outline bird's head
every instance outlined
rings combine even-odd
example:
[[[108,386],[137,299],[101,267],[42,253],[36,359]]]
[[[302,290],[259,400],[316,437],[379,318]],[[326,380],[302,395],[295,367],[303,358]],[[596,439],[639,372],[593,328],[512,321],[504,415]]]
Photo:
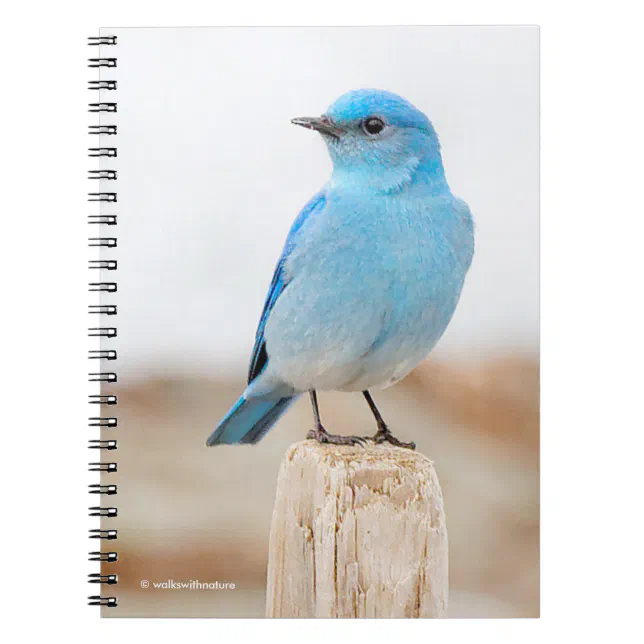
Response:
[[[398,190],[413,182],[434,182],[437,186],[445,181],[438,139],[432,124],[424,114],[403,98],[388,91],[367,89],[348,92],[335,101],[321,117],[305,117],[292,119],[294,124],[318,131],[325,141],[334,165],[333,181],[362,188],[385,192]]]

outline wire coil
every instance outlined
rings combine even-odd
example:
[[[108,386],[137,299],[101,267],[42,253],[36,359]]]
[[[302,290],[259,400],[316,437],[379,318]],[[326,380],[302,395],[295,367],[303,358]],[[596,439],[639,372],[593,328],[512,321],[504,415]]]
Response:
[[[119,201],[115,187],[118,178],[116,170],[112,168],[88,169],[88,178],[98,190],[87,193],[88,202],[100,202],[99,208],[110,208]],[[89,259],[89,271],[109,271],[110,280],[101,279],[103,273],[92,273],[99,279],[88,282],[88,291],[100,293],[101,298],[111,298],[117,291],[117,282],[113,277],[119,266],[114,258]],[[116,350],[109,347],[109,342],[118,335],[115,325],[104,326],[100,323],[87,329],[90,338],[100,338],[101,348],[88,350],[88,359],[102,361],[111,365],[118,359]],[[100,49],[93,52],[98,54],[87,59],[88,67],[96,70],[113,69],[119,65],[113,48],[117,43],[117,36],[93,36],[88,38],[88,45],[92,47],[107,47],[107,52]],[[88,492],[101,498],[118,496],[118,485],[109,481],[109,476],[118,471],[117,462],[102,460],[88,463],[89,471],[100,473],[101,482],[89,484]],[[104,236],[102,226],[117,226],[117,215],[113,213],[106,214],[102,213],[88,215],[87,223],[92,226],[100,226],[98,236],[88,237],[88,247],[98,248],[101,253],[113,251],[117,246],[116,235]],[[102,570],[88,574],[88,583],[102,586],[116,586],[119,581],[118,574],[103,568],[118,562],[118,552],[106,551],[101,550],[89,552],[89,560],[99,562]],[[102,526],[89,531],[89,538],[104,541],[118,540],[118,530],[104,525],[118,518],[118,507],[102,504],[89,507],[89,516],[99,518]],[[88,147],[89,158],[114,159],[118,154],[117,148],[112,142],[119,132],[116,124],[89,124],[89,134],[100,137],[108,137],[111,145],[103,146],[105,139],[99,138],[99,147]],[[118,440],[111,436],[88,439],[88,448],[97,456],[107,452],[111,454],[118,449]],[[113,413],[109,415],[100,414],[88,418],[88,426],[112,433],[118,426],[118,417]],[[100,95],[99,99],[88,103],[88,112],[95,114],[115,114],[118,109],[117,102],[110,96],[107,101]],[[88,404],[112,409],[117,405],[117,395],[102,391],[88,396]],[[88,315],[101,316],[99,320],[118,314],[115,302],[102,302],[98,304],[89,304]],[[118,382],[116,370],[105,371],[100,368],[88,374],[88,382],[98,382],[102,386]],[[117,90],[117,80],[101,79],[88,81],[88,90],[111,92]],[[113,608],[119,604],[116,596],[91,595],[87,598],[89,605]]]
[[[108,67],[112,68],[117,66],[117,58],[89,58],[88,61],[88,67],[93,68]]]
[[[118,531],[116,530],[112,530],[90,529],[89,532],[89,538],[95,539],[108,540],[112,540],[117,539]]]
[[[96,91],[101,90],[105,90],[112,91],[117,89],[117,82],[113,80],[97,80],[95,81],[89,81],[88,85],[88,89]]]
[[[90,596],[88,604],[94,606],[100,606],[115,607],[118,605],[118,601],[116,597]]]
[[[117,41],[117,36],[93,36],[88,38],[88,45],[92,46],[103,45],[116,45]]]
[[[88,238],[89,246],[97,246],[116,247],[117,243],[117,238]]]
[[[88,106],[88,112],[117,112],[117,104],[113,102],[103,102],[99,103],[90,103]]]
[[[117,149],[110,147],[102,147],[100,148],[88,148],[88,156],[93,157],[117,157]]]
[[[88,224],[96,224],[101,225],[99,224],[110,225],[116,225],[117,219],[115,215],[88,215]]]
[[[101,192],[97,193],[88,193],[88,201],[109,202],[113,203],[117,201],[117,193],[113,192]]]

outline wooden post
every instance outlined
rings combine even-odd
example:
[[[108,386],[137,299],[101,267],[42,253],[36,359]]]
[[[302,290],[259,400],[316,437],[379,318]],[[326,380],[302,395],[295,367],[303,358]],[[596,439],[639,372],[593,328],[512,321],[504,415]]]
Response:
[[[448,592],[448,545],[442,494],[432,462],[426,457],[411,450],[370,443],[365,447],[324,445],[309,440],[293,444],[285,454],[280,468],[270,536],[266,617],[371,617],[375,618],[446,617]]]

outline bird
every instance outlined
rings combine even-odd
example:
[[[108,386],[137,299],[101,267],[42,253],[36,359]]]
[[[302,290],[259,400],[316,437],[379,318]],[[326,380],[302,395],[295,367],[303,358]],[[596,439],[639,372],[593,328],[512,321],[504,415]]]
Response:
[[[248,372],[248,383],[244,392],[208,438],[207,445],[254,444],[260,441],[300,395],[309,393],[315,424],[306,437],[325,444],[365,446],[366,436],[330,434],[321,422],[317,391],[361,392],[375,419],[378,431],[368,440],[413,449],[415,444],[397,439],[376,406],[370,390],[383,389],[400,381],[430,353],[452,320],[474,253],[474,223],[467,203],[453,195],[446,179],[438,136],[429,118],[403,97],[386,90],[358,89],[342,94],[321,117],[293,118],[291,123],[321,134],[333,164],[330,180],[306,204],[295,219],[278,260],[259,321]]]

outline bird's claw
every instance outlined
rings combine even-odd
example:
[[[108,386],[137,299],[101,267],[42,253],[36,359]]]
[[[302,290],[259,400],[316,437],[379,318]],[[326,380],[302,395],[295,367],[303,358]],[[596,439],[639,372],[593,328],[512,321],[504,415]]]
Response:
[[[357,445],[364,447],[367,440],[363,437],[351,435],[347,436],[335,435],[327,433],[325,429],[321,426],[317,428],[310,430],[307,435],[307,439],[313,439],[320,443],[339,445]]]
[[[410,449],[415,451],[416,445],[414,442],[404,442],[394,437],[392,433],[388,430],[379,430],[373,438],[372,440],[377,444],[381,444],[386,442],[398,447]]]

